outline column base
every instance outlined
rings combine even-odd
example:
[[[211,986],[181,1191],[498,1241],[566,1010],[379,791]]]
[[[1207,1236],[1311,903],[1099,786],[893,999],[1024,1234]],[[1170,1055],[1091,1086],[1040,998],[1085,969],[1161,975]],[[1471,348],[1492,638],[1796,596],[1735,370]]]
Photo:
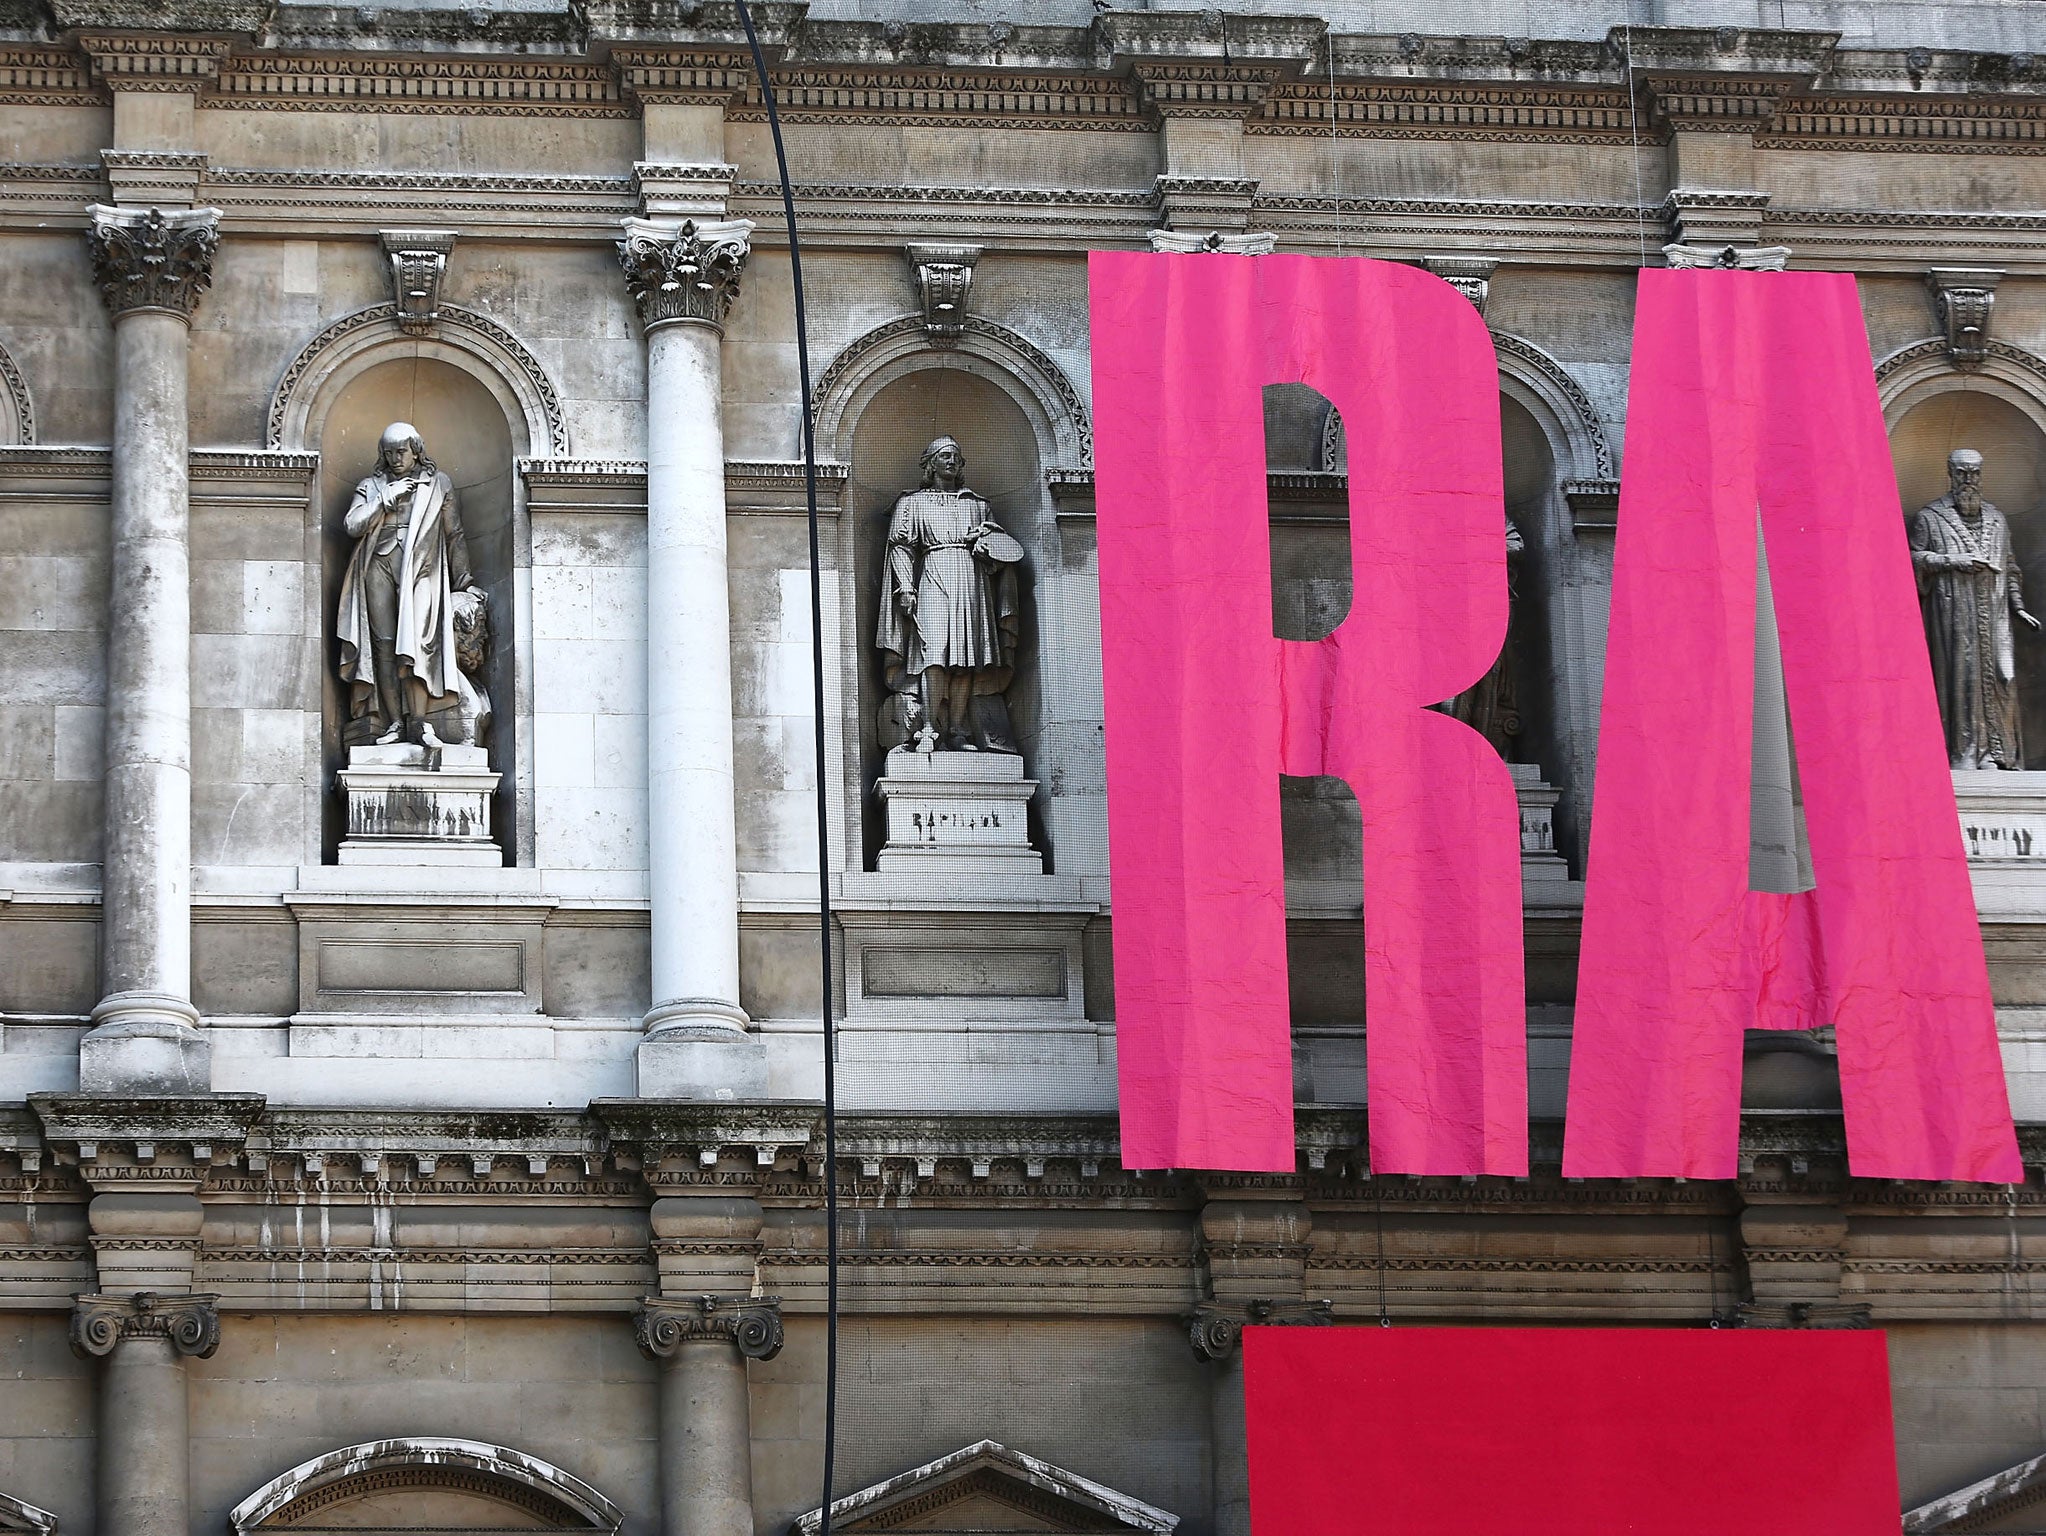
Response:
[[[649,1033],[638,1048],[636,1062],[637,1095],[642,1098],[666,1098],[697,1102],[737,1102],[765,1099],[768,1078],[764,1044],[761,1037],[727,1021],[730,1014],[708,1014],[701,1005],[667,1004],[648,1015]],[[678,1021],[661,1026],[654,1022],[664,1016]],[[731,1008],[742,1021],[745,1014]]]
[[[110,994],[92,1010],[93,1027],[80,1043],[79,1086],[82,1093],[113,1093],[158,1096],[208,1095],[211,1091],[210,1043],[198,1027],[199,1015],[189,1002],[168,994],[132,991]]]

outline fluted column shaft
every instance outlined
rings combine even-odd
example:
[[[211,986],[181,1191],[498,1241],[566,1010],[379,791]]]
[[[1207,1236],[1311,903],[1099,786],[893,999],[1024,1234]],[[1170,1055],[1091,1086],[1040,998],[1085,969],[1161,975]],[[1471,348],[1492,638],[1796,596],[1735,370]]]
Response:
[[[213,209],[174,212],[96,208],[89,242],[97,281],[113,314],[115,370],[105,736],[105,827],[102,860],[102,997],[80,1054],[81,1086],[88,1092],[204,1093],[210,1088],[207,1052],[191,1000],[190,925],[191,872],[189,502],[187,371],[189,316],[209,277],[218,215]]]
[[[737,852],[721,373],[722,324],[736,291],[752,225],[744,221],[710,224],[632,219],[620,244],[621,260],[647,334],[648,494],[648,715],[649,855],[652,943],[652,1005],[645,1022],[649,1035],[729,1035],[747,1026],[739,1001]]]

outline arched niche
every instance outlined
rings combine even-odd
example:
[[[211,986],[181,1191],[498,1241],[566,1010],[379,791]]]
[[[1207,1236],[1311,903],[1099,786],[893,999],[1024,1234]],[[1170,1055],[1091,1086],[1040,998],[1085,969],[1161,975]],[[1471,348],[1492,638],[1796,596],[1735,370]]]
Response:
[[[925,353],[924,365],[903,370],[867,394],[863,407],[848,425],[849,475],[840,569],[852,571],[857,688],[861,785],[871,787],[881,774],[886,747],[879,717],[885,698],[876,639],[887,523],[897,496],[920,485],[920,455],[933,437],[956,437],[967,459],[966,485],[989,501],[993,517],[1023,545],[1027,555],[1019,573],[1021,627],[1015,677],[1007,696],[1010,718],[1028,775],[1038,776],[1048,713],[1041,660],[1045,643],[1037,597],[1038,573],[1047,551],[1055,548],[1038,431],[1012,380],[1001,384],[978,369],[958,367],[951,353]],[[883,838],[881,807],[867,802],[861,815],[863,867],[872,867]],[[1032,843],[1049,857],[1040,805],[1032,804]]]
[[[1983,492],[2007,517],[2028,600],[2034,613],[2046,599],[2046,361],[2006,344],[1995,344],[1982,371],[1962,373],[1950,367],[1943,340],[1916,345],[1886,360],[1879,373],[1901,506],[1907,515],[1947,492],[1946,456],[1957,448],[1974,448],[1983,455]],[[2028,769],[2046,768],[2046,639],[2019,624],[2014,630],[2023,739]]]
[[[37,439],[34,409],[26,381],[19,368],[4,346],[0,346],[0,446],[32,446]]]
[[[488,738],[491,767],[502,775],[493,807],[494,829],[510,864],[532,837],[518,787],[531,779],[519,770],[524,721],[521,651],[526,642],[516,627],[516,569],[527,563],[528,542],[514,460],[529,450],[525,421],[507,414],[504,387],[477,358],[398,343],[357,355],[352,366],[333,374],[304,424],[321,456],[315,491],[321,551],[325,785],[345,763],[347,704],[337,673],[338,653],[334,630],[342,578],[355,541],[347,537],[341,523],[355,487],[376,468],[380,435],[391,422],[408,421],[419,430],[431,459],[452,479],[473,574],[487,593],[491,642],[484,682],[495,712]],[[340,797],[330,791],[323,800],[323,856],[331,860],[343,830]]]
[[[498,1446],[451,1438],[408,1437],[352,1445],[311,1459],[267,1483],[235,1507],[229,1517],[235,1536],[260,1532],[317,1529],[595,1533],[614,1536],[624,1521],[620,1510],[589,1484],[538,1458]]]

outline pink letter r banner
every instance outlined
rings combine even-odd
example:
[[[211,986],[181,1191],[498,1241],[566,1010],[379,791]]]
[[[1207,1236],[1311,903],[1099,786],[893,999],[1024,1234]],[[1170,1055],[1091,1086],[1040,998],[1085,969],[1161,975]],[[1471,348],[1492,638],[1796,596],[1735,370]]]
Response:
[[[1507,608],[1496,359],[1481,319],[1451,286],[1412,267],[1354,259],[1095,253],[1090,257],[1104,693],[1123,1163],[1127,1166],[1290,1170],[1295,1166],[1279,775],[1340,775],[1357,793],[1363,826],[1367,1063],[1372,1166],[1387,1173],[1525,1173],[1526,1072],[1517,804],[1506,766],[1475,731],[1427,708],[1476,683],[1502,647]],[[1274,639],[1261,388],[1282,381],[1315,387],[1342,413],[1349,453],[1353,596],[1350,616],[1323,641]]]
[[[1735,1176],[1744,1028],[1835,1024],[1851,1170],[1868,1178],[2021,1180],[1987,977],[1887,440],[1853,279],[1845,274],[1644,271],[1640,279],[1568,1107],[1566,1176]],[[1791,897],[1747,888],[1758,509],[1770,570],[1816,890]]]

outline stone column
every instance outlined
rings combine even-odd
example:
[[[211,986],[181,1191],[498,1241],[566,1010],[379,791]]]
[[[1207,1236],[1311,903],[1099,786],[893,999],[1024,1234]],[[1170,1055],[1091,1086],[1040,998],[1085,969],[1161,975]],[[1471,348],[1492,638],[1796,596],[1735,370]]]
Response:
[[[218,211],[94,207],[88,240],[96,281],[113,315],[115,359],[105,745],[105,822],[102,888],[102,994],[80,1052],[80,1085],[85,1092],[204,1093],[210,1090],[210,1057],[190,995],[190,647],[187,347],[190,314],[207,285],[217,239]]]
[[[1211,1366],[1211,1508],[1214,1536],[1249,1536],[1251,1529],[1243,1366],[1239,1343],[1245,1325],[1326,1326],[1333,1322],[1331,1302],[1251,1300],[1239,1303],[1211,1302],[1201,1303],[1188,1321],[1190,1342],[1197,1357]]]
[[[726,1298],[704,1296],[688,1300],[644,1299],[635,1315],[635,1333],[643,1354],[660,1362],[661,1536],[753,1536],[747,1359],[773,1359],[784,1342],[778,1298]]]
[[[71,1327],[71,1346],[79,1355],[103,1360],[98,1393],[97,1529],[101,1536],[189,1536],[188,1414],[184,1363],[187,1356],[209,1357],[218,1346],[219,1324],[215,1297],[208,1295],[163,1296],[141,1292],[122,1296],[87,1294],[76,1298]]]
[[[648,633],[647,678],[652,998],[640,1060],[640,1091],[644,1096],[743,1097],[764,1089],[757,1060],[747,1046],[738,986],[738,898],[730,635],[721,403],[721,330],[749,250],[750,221],[706,223],[631,218],[617,249],[647,336],[648,504]]]

